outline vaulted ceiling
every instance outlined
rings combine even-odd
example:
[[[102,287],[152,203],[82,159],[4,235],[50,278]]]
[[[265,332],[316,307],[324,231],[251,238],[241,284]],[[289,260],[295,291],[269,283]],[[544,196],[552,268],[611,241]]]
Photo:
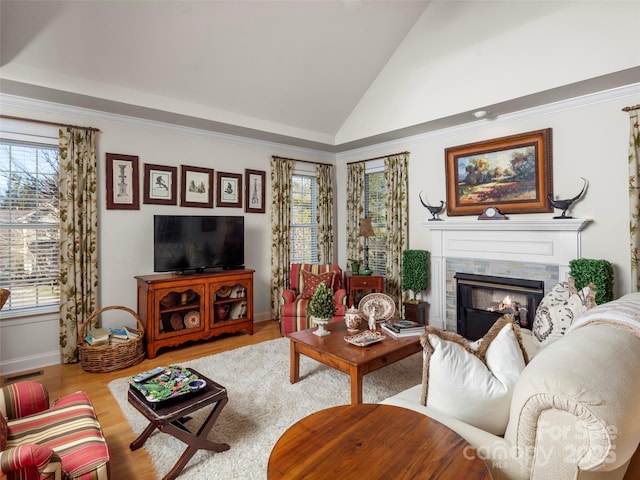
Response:
[[[330,151],[341,150],[334,140],[340,129],[428,7],[431,0],[220,1],[0,1],[0,88],[5,93],[205,129]],[[449,122],[436,122],[439,126],[464,121],[453,117]]]

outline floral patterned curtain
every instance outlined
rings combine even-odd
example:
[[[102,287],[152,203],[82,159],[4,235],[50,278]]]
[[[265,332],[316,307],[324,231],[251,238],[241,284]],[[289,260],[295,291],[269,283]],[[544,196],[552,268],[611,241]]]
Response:
[[[630,133],[628,157],[629,171],[630,233],[631,267],[631,287],[632,291],[640,291],[640,271],[639,264],[640,232],[639,228],[640,206],[640,140],[639,117],[639,110],[636,108],[629,110],[630,126]]]
[[[98,267],[97,244],[98,227],[97,206],[97,184],[96,131],[70,127],[59,129],[60,169],[59,190],[60,202],[60,344],[62,363],[78,362],[78,332],[86,320],[96,308],[98,285]]]
[[[392,298],[400,308],[402,295],[401,282],[402,252],[408,248],[408,152],[390,156],[385,159],[385,179],[387,195],[386,200],[387,233],[386,246],[386,294]]]
[[[318,164],[316,168],[317,174],[318,195],[317,218],[318,231],[317,246],[318,264],[329,264],[334,263],[335,259],[334,250],[334,227],[333,170],[333,166],[328,164]]]
[[[360,223],[364,217],[365,205],[365,165],[363,162],[353,163],[348,165],[347,178],[347,250],[348,259],[363,260],[364,254],[364,245],[363,238],[358,236],[359,233]]]
[[[279,318],[281,307],[283,290],[288,288],[289,282],[290,259],[291,185],[293,162],[287,159],[273,156],[271,160],[271,184],[272,188],[271,229],[271,268],[272,272],[271,291],[271,310],[272,318]]]

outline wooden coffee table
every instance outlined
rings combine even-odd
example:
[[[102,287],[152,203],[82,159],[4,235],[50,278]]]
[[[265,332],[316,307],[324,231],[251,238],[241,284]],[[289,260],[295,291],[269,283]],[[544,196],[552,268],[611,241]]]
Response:
[[[488,480],[492,478],[486,465],[467,442],[452,430],[440,423],[418,412],[396,406],[376,404],[337,406],[317,412],[297,422],[282,435],[273,448],[268,462],[268,480],[289,478],[309,479],[322,478],[385,480],[389,479],[400,480],[429,479],[452,480]]]
[[[128,393],[128,401],[145,417],[150,421],[145,429],[130,445],[130,450],[135,450],[143,446],[149,436],[155,429],[173,436],[185,443],[188,446],[168,474],[164,476],[163,480],[171,480],[176,478],[194,454],[201,448],[215,452],[227,451],[230,447],[226,443],[214,443],[206,438],[228,400],[226,389],[195,370],[189,369],[196,375],[207,382],[205,387],[197,393],[187,396],[182,400],[154,410],[147,401],[135,391],[130,389]],[[191,432],[184,424],[190,414],[210,405],[214,405],[212,409],[196,433]]]
[[[405,358],[422,350],[419,335],[396,339],[387,335],[384,340],[366,347],[355,346],[345,341],[343,336],[350,335],[343,322],[334,322],[324,327],[333,334],[323,337],[319,337],[313,334],[314,328],[291,333],[286,336],[290,339],[290,383],[297,383],[300,379],[300,354],[304,355],[349,375],[351,383],[351,404],[362,404],[362,380],[364,375]]]

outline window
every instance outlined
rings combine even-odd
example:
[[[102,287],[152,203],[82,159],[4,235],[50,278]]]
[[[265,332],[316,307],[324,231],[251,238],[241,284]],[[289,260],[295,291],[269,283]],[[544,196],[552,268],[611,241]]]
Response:
[[[367,239],[369,248],[369,268],[375,272],[384,274],[386,269],[386,240],[387,236],[386,225],[386,187],[384,175],[384,164],[380,165],[371,161],[371,165],[367,164],[365,171],[365,216],[371,219],[372,225],[376,235]]]
[[[0,139],[0,243],[3,247],[0,252],[0,287],[8,288],[12,293],[2,311],[17,312],[27,309],[53,307],[58,308],[59,302],[59,204],[58,189],[59,155],[57,141],[50,144],[27,143],[22,141]]]
[[[291,195],[291,236],[290,259],[291,263],[317,263],[317,185],[317,180],[315,175],[294,173],[292,176]]]

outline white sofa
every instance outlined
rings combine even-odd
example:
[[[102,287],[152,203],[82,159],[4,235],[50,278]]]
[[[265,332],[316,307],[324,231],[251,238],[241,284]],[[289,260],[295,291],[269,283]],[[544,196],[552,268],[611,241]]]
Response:
[[[516,381],[511,400],[508,422],[504,436],[494,435],[420,403],[422,386],[418,385],[387,399],[383,403],[407,408],[423,413],[444,424],[466,439],[477,451],[468,453],[484,459],[494,480],[509,479],[573,480],[622,479],[640,440],[640,293],[634,293],[592,309],[577,319],[561,338],[535,352],[526,347],[533,342],[523,341],[525,348],[532,358]],[[523,337],[532,333],[522,329]]]

